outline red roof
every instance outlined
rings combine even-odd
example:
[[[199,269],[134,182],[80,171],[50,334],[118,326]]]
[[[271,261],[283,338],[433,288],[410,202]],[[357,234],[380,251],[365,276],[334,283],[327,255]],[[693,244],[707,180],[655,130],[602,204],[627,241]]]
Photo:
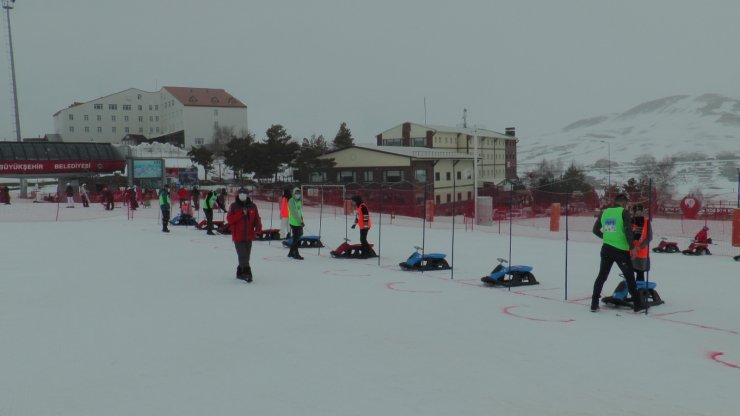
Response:
[[[179,102],[185,106],[227,107],[242,108],[246,108],[246,105],[222,89],[204,88],[176,87],[166,86],[162,87],[175,97]]]

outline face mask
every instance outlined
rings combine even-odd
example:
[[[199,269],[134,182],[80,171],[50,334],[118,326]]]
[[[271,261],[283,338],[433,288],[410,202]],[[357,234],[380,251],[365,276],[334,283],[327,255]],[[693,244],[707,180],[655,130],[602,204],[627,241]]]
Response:
[[[246,201],[247,197],[247,194],[243,193],[241,193],[238,195],[240,200],[242,201]]]
[[[300,194],[296,194],[295,196],[294,194],[294,198],[297,200],[300,200],[301,199],[301,195]]]

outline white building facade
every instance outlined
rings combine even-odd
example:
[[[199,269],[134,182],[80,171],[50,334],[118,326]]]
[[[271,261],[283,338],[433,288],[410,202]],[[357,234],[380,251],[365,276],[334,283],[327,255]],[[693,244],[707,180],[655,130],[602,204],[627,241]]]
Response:
[[[149,92],[132,88],[87,102],[77,102],[54,114],[55,132],[65,141],[77,141],[107,143],[120,143],[123,138],[129,135],[137,135],[154,140],[165,137],[178,137],[184,148],[211,143],[215,125],[233,128],[235,133],[248,129],[247,116],[247,106],[222,89],[178,87],[164,87],[157,92]]]
[[[423,147],[438,150],[463,153],[473,157],[478,156],[477,167],[478,182],[486,182],[497,184],[507,179],[516,179],[517,159],[517,139],[513,128],[507,128],[505,134],[500,133],[486,129],[481,129],[430,125],[405,122],[381,133],[376,136],[378,146]]]

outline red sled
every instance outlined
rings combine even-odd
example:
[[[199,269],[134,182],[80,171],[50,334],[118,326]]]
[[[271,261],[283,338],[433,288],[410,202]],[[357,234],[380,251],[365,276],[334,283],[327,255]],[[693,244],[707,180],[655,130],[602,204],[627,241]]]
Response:
[[[203,220],[196,224],[196,228],[200,229],[201,230],[206,230],[207,228],[207,220]],[[224,221],[220,220],[215,220],[213,221],[212,222],[213,226],[217,229],[224,225]]]
[[[653,252],[660,253],[676,253],[680,251],[676,242],[667,241],[666,237],[662,237],[660,242],[657,247],[653,248]]]
[[[370,253],[366,253],[368,254],[363,256],[361,244],[350,244],[350,239],[345,239],[345,242],[343,243],[334,250],[330,252],[331,256],[335,258],[366,258],[377,257],[377,255],[373,248],[375,244],[369,244],[370,248]]]

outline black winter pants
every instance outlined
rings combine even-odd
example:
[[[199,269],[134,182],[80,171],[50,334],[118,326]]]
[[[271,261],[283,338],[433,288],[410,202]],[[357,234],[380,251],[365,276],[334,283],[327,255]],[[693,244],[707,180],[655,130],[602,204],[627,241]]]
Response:
[[[205,208],[203,210],[205,214],[207,223],[207,231],[212,231],[213,229],[213,209],[209,209]]]
[[[300,242],[300,238],[302,237],[303,233],[303,227],[297,226],[292,226],[291,224],[292,242],[292,243],[290,247],[290,252],[293,253],[298,253],[298,249]]]
[[[369,228],[365,229],[360,229],[360,239],[362,250],[362,255],[365,256],[369,256],[370,254],[370,248],[369,244],[367,240],[367,236],[369,231]]]
[[[626,279],[628,291],[633,299],[638,302],[639,297],[637,293],[634,270],[632,266],[631,259],[628,251],[621,250],[603,243],[600,254],[601,259],[599,273],[595,281],[592,298],[592,305],[598,305],[603,287],[608,277],[613,264],[616,263]]]
[[[167,229],[169,220],[170,220],[170,211],[169,209],[161,208],[163,229]]]

